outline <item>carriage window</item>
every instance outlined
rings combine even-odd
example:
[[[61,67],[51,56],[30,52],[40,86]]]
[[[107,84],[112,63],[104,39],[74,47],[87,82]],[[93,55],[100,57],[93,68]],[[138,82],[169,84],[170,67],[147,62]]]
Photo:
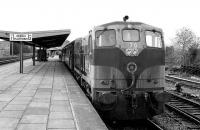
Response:
[[[100,47],[105,46],[111,46],[115,45],[116,41],[116,37],[115,30],[100,30],[102,31],[97,31],[96,34],[96,45]]]
[[[135,30],[123,30],[123,34],[122,38],[123,36],[123,41],[130,42],[135,41],[139,41],[139,37],[140,39],[139,34],[139,30],[133,29]]]
[[[162,48],[162,44],[161,33],[153,31],[147,31],[145,32],[146,36],[146,40],[147,46],[152,47]]]

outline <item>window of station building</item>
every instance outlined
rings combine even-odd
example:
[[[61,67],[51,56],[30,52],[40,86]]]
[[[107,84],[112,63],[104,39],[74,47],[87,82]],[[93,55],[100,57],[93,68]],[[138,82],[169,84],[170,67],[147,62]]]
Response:
[[[97,31],[96,34],[96,44],[98,47],[111,46],[115,45],[116,43],[116,34],[115,30],[100,30],[102,31]]]
[[[162,48],[162,42],[161,33],[154,31],[147,31],[145,32],[146,38],[146,42],[147,46],[152,47]]]
[[[139,31],[140,30],[134,29],[125,29],[124,31],[123,29],[122,35],[123,41],[128,42],[135,42],[140,40]]]

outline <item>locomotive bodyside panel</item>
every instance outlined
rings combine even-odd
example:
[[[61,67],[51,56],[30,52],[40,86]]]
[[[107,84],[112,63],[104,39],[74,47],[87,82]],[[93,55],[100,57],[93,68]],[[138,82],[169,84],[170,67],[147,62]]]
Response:
[[[150,89],[156,88],[154,89],[159,88],[163,88],[163,89],[159,89],[162,90],[164,89],[165,77],[164,79],[164,65],[159,65],[161,66],[156,66],[145,69],[140,75],[138,79],[137,86],[136,84],[137,88],[152,88]]]
[[[74,41],[73,41],[70,43],[62,50],[63,56],[64,61],[67,66],[73,71],[74,67]]]
[[[157,77],[154,76],[154,77],[160,79],[158,78],[164,79],[164,75],[163,72],[164,68],[156,68],[156,69],[152,67],[156,66],[162,66],[164,65],[163,51],[159,49],[144,49],[137,57],[133,57],[127,56],[119,49],[117,48],[113,48],[111,49],[96,49],[94,55],[94,61],[92,64],[95,66],[97,66],[96,70],[95,74],[96,74],[94,78],[100,80],[107,78],[110,78],[107,80],[113,80],[117,79],[122,80],[127,80],[127,85],[124,87],[126,87],[130,85],[129,80],[132,80],[131,73],[129,73],[127,69],[127,65],[131,62],[133,62],[138,66],[137,69],[134,74],[138,77],[136,78],[139,79],[139,77],[144,70],[151,67],[154,69],[149,69],[154,73],[150,73],[153,75],[158,74],[155,72],[159,70],[159,72],[157,72],[161,75],[157,75]],[[97,67],[100,66],[105,68],[99,70],[100,67]],[[148,62],[146,62],[150,59],[152,59]],[[161,86],[159,87],[163,87],[165,86]],[[147,76],[146,79],[148,78]]]

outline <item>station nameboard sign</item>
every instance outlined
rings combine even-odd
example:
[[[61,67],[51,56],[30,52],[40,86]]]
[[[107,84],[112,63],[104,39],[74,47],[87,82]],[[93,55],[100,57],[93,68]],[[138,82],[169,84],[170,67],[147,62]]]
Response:
[[[32,41],[32,34],[24,33],[18,33],[14,34],[10,34],[10,41]]]

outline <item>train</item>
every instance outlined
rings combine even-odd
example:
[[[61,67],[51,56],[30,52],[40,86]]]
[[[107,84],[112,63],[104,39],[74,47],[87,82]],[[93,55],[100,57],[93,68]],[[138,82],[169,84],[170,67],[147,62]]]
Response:
[[[162,29],[144,23],[138,22],[116,21],[118,22],[112,22],[97,26],[90,30],[87,36],[78,38],[66,45],[62,50],[62,54],[61,59],[67,66],[84,90],[94,106],[97,110],[104,113],[112,120],[133,120],[146,119],[154,116],[163,113],[164,109],[164,104],[170,97],[164,92],[165,78],[165,49]]]

